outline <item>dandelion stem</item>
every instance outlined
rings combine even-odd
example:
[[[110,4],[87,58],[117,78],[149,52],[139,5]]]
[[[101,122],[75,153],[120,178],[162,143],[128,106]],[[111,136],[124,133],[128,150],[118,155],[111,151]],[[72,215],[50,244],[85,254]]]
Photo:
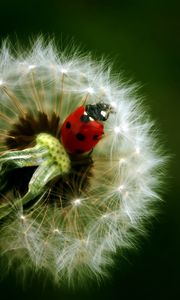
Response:
[[[47,183],[56,177],[61,176],[69,171],[70,167],[70,162],[69,157],[63,147],[57,139],[46,133],[42,133],[37,136],[36,141],[36,146],[31,148],[20,151],[9,151],[2,155],[0,159],[0,166],[1,190],[5,188],[7,183],[6,176],[11,170],[19,168],[37,166],[37,168],[32,176],[28,186],[28,192],[21,198],[15,200],[12,205],[11,203],[7,203],[0,206],[0,219],[9,214],[12,210],[13,206],[17,207],[19,206],[21,207],[27,203],[43,193],[46,189]]]

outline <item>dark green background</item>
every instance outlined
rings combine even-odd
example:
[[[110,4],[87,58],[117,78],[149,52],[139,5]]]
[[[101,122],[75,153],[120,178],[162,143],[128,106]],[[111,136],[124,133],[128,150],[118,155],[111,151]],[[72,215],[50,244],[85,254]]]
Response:
[[[180,197],[179,186],[180,178],[179,171],[180,137],[179,133],[180,103],[180,1],[145,0],[133,1],[128,0],[120,1],[71,0],[31,1],[20,0],[8,1],[0,0],[0,36],[1,40],[8,35],[14,42],[18,38],[21,42],[26,44],[29,36],[33,37],[42,32],[46,36],[53,34],[60,43],[66,43],[74,38],[75,44],[80,44],[84,49],[92,52],[98,57],[105,54],[114,64],[114,73],[122,70],[125,78],[130,79],[141,84],[140,92],[144,97],[153,118],[157,120],[157,124],[161,131],[166,149],[173,154],[169,167],[166,183],[166,191],[164,195],[164,202],[161,207],[162,213],[153,224],[149,238],[141,241],[140,250],[136,253],[129,253],[122,263],[117,257],[116,267],[112,272],[112,279],[104,283],[98,288],[94,286],[87,291],[73,293],[53,288],[50,284],[43,288],[40,280],[35,280],[23,290],[15,281],[13,275],[8,278],[1,283],[1,293],[2,299],[105,299],[180,299]]]

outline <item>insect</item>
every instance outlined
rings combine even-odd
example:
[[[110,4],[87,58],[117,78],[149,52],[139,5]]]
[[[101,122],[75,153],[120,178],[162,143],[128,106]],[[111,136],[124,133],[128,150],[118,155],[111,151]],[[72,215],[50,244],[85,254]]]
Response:
[[[85,106],[80,106],[66,118],[61,128],[61,141],[65,148],[68,153],[75,154],[80,154],[91,151],[96,145],[102,137],[104,133],[104,126],[102,122],[106,121],[108,119],[109,115],[112,111],[112,107],[110,105],[103,102],[99,102],[95,104],[89,104]]]

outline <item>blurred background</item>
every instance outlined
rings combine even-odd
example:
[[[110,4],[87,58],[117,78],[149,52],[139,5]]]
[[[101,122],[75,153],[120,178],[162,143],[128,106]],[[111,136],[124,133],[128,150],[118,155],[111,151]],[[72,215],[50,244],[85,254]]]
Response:
[[[72,40],[84,50],[92,52],[94,56],[100,58],[103,54],[114,64],[113,71],[117,72],[122,71],[125,79],[137,82],[141,85],[139,92],[144,98],[144,102],[149,108],[149,112],[160,130],[166,150],[173,155],[169,165],[164,196],[164,202],[161,206],[161,214],[153,224],[148,238],[141,241],[139,251],[128,253],[124,259],[116,257],[116,266],[111,273],[111,279],[97,286],[92,286],[88,291],[63,291],[54,287],[49,283],[43,287],[42,278],[36,279],[23,289],[12,274],[0,283],[0,290],[3,299],[111,299],[180,299],[180,193],[179,189],[180,177],[179,167],[180,147],[179,121],[180,117],[180,1],[152,0],[101,1],[95,0],[54,0],[48,1],[44,0],[0,0],[0,42],[8,36],[13,43],[18,39],[21,43],[26,45],[29,39],[35,37],[41,33],[47,37],[52,35],[60,45],[66,44]]]

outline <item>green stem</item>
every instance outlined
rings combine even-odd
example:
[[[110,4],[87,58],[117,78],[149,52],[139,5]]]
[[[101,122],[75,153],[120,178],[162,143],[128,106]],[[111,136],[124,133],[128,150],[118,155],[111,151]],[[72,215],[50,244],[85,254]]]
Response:
[[[4,203],[0,206],[0,219],[6,216],[13,211],[13,208],[21,208],[30,201],[43,194],[48,188],[47,183],[57,176],[62,176],[70,171],[70,160],[68,155],[63,147],[57,139],[50,135],[45,133],[37,135],[36,143],[37,143],[35,147],[26,149],[21,151],[9,151],[2,155],[0,159],[0,178],[0,183],[4,187],[7,182],[6,177],[8,177],[8,172],[16,168],[21,168],[26,167],[37,166],[37,168],[32,176],[28,186],[28,191],[23,197],[18,199],[14,199],[12,203],[8,202]]]

